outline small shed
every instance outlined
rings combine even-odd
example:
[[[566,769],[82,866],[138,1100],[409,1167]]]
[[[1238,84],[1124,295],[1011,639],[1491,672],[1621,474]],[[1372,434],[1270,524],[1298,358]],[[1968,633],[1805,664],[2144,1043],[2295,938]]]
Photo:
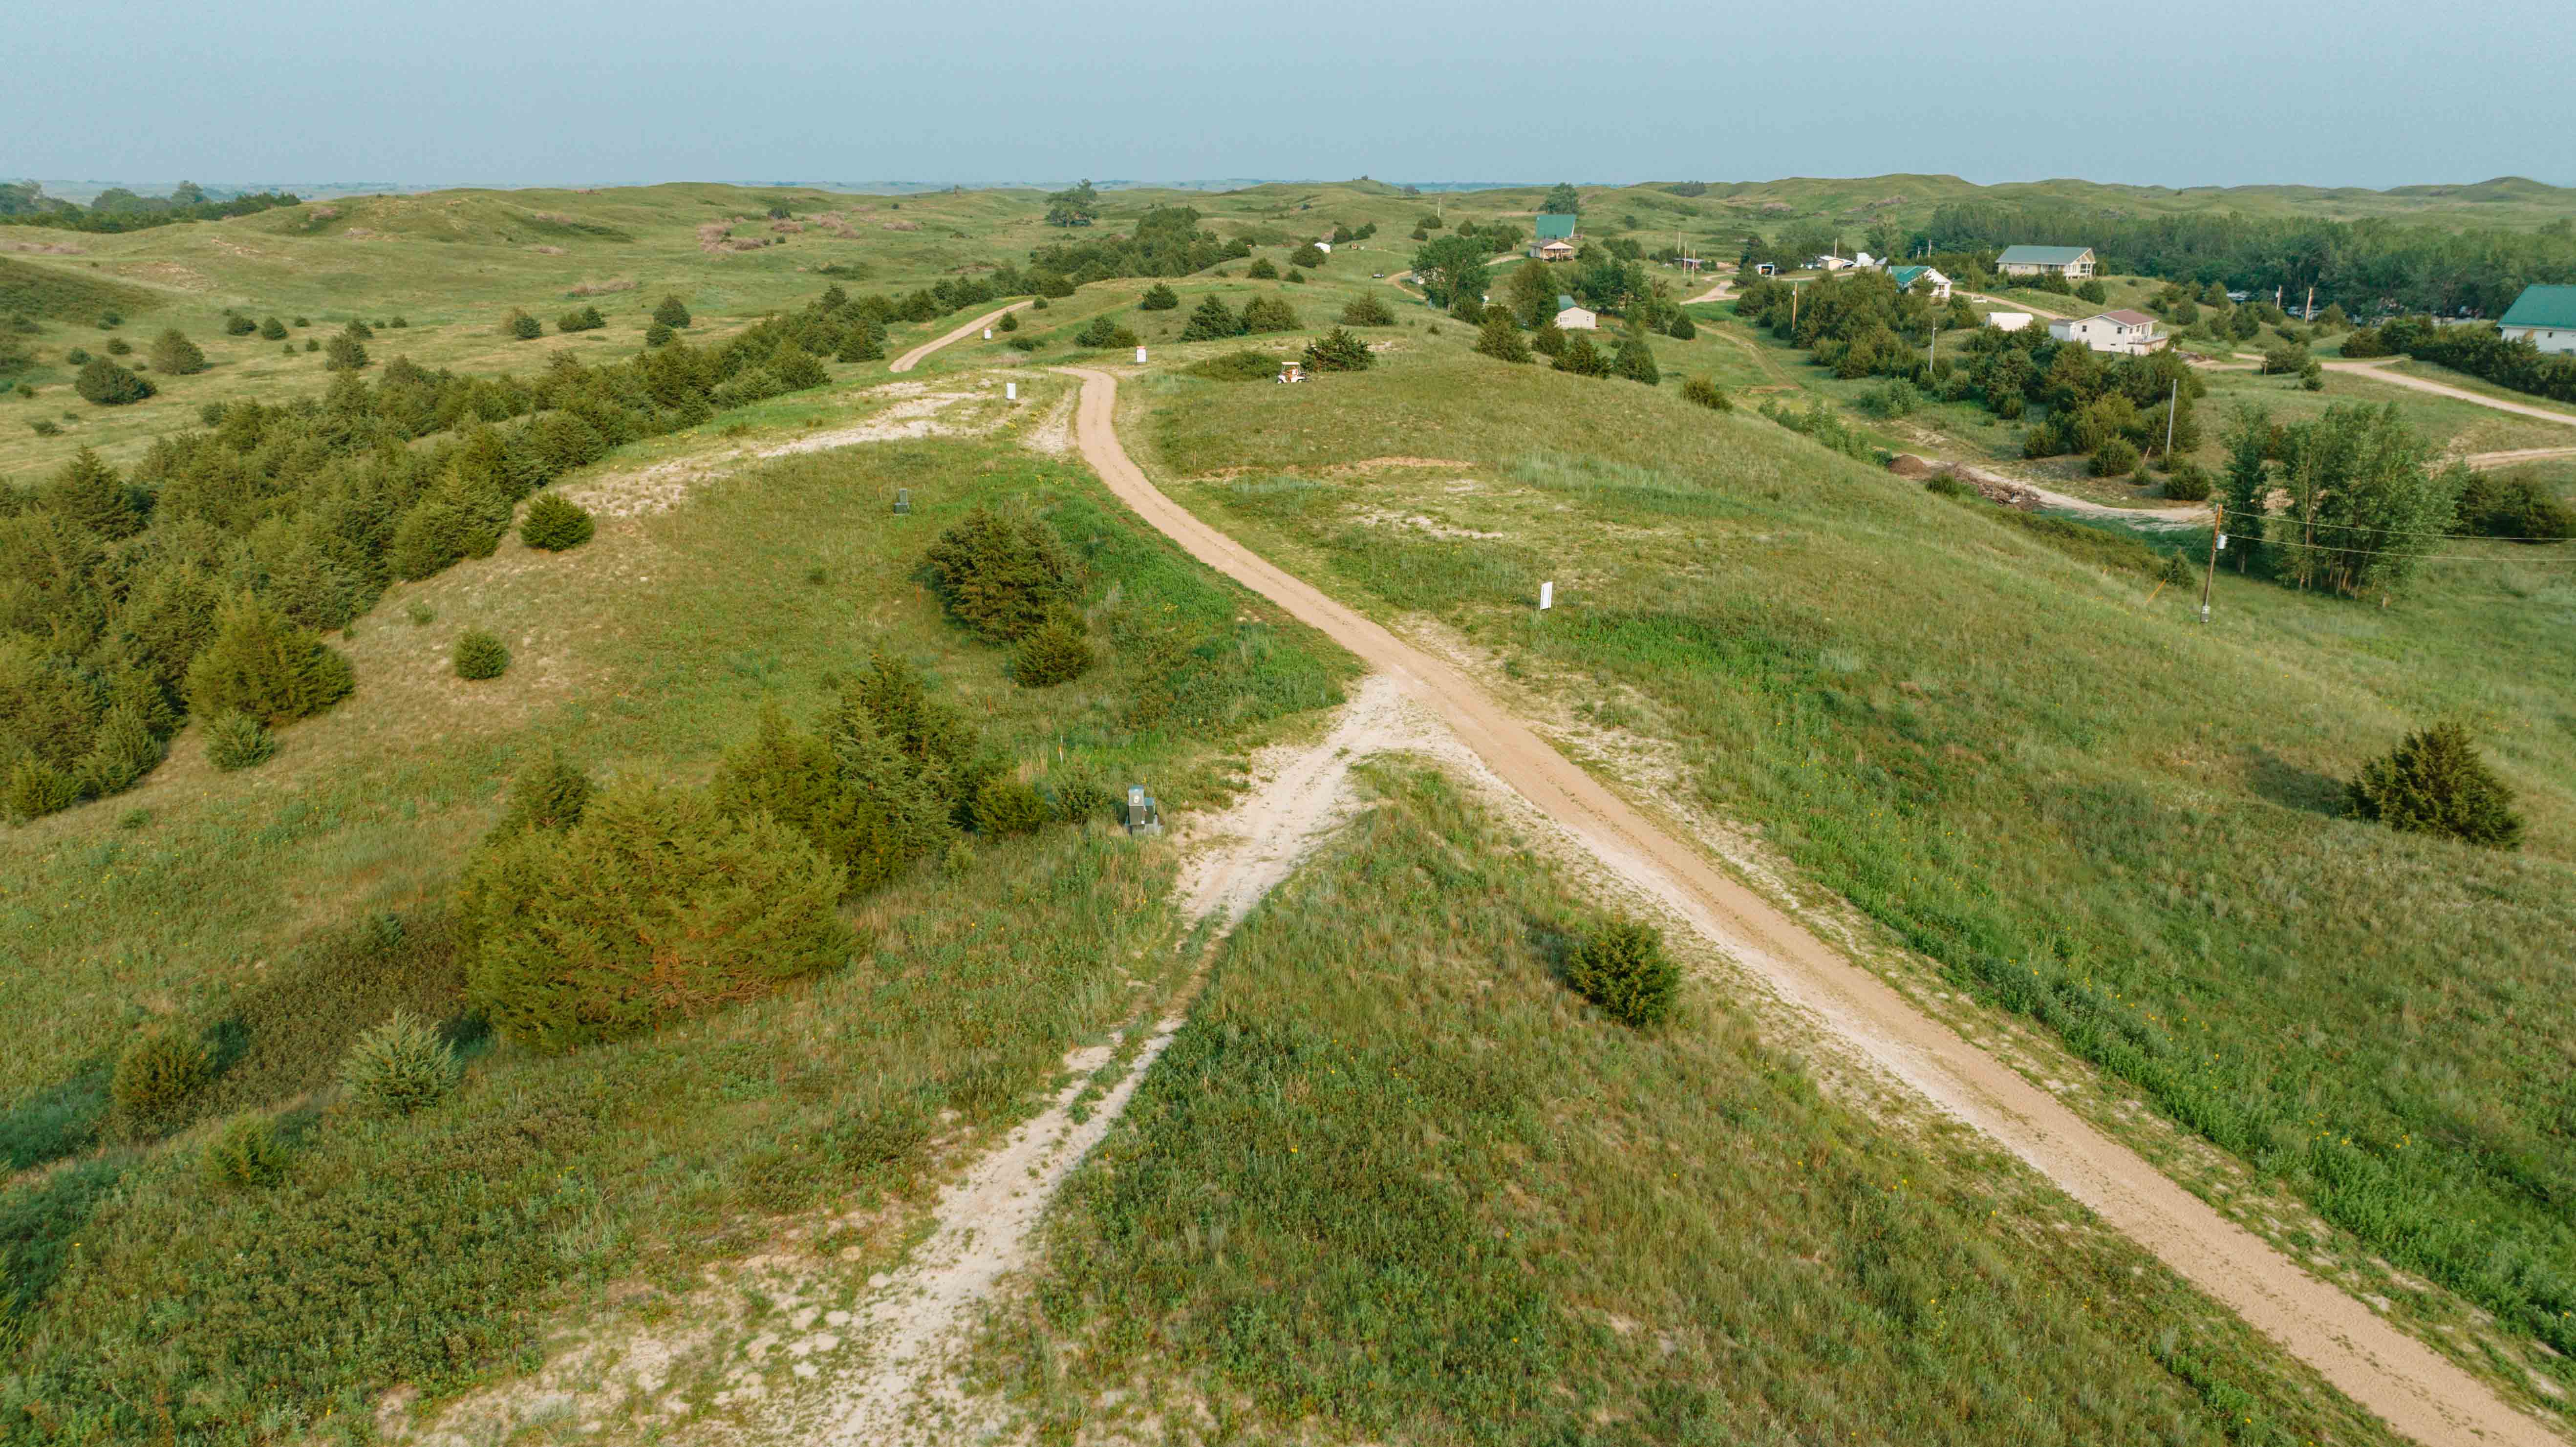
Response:
[[[1559,310],[1555,318],[1555,324],[1561,330],[1598,330],[1597,314],[1593,311],[1576,305],[1572,296],[1561,294],[1559,298]]]
[[[1889,274],[1900,292],[1912,291],[1918,282],[1928,282],[1928,294],[1935,300],[1948,300],[1952,292],[1952,283],[1950,278],[1929,265],[1905,265],[1890,268]]]
[[[1985,323],[2001,331],[2016,332],[2028,328],[2035,320],[2034,313],[2015,311],[1997,311],[1986,314]]]

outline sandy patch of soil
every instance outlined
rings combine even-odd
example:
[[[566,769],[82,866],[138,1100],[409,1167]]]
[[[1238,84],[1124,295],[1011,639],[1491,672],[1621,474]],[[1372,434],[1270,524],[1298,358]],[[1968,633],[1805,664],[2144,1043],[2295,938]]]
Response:
[[[626,517],[665,512],[678,505],[696,485],[759,461],[868,443],[971,433],[989,429],[989,423],[974,427],[948,421],[941,415],[957,405],[985,398],[982,391],[950,389],[933,392],[923,383],[899,382],[873,389],[869,396],[894,399],[893,404],[857,423],[812,432],[780,442],[683,457],[637,469],[577,482],[563,489],[565,496],[606,517]]]

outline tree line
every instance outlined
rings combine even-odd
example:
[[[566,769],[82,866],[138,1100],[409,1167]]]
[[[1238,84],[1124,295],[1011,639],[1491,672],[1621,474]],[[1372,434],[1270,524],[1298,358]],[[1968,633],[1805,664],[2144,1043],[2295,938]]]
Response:
[[[189,221],[219,220],[301,203],[295,194],[283,192],[250,193],[217,200],[191,182],[182,182],[168,198],[144,197],[123,188],[109,188],[87,206],[44,195],[38,182],[0,183],[0,225],[33,226],[94,233],[117,233]]]
[[[126,788],[159,762],[168,739],[193,713],[240,700],[244,686],[207,677],[204,656],[264,658],[287,672],[250,691],[268,723],[286,723],[339,697],[323,634],[349,625],[397,581],[425,577],[496,548],[519,503],[544,484],[630,440],[701,424],[718,410],[824,382],[823,356],[881,355],[883,297],[854,302],[836,286],[798,311],[765,319],[716,347],[676,340],[624,362],[594,367],[557,353],[538,377],[464,377],[394,358],[371,382],[355,368],[338,371],[325,395],[284,404],[209,404],[200,429],[161,438],[125,473],[85,451],[34,487],[0,486],[0,812],[21,819]]]

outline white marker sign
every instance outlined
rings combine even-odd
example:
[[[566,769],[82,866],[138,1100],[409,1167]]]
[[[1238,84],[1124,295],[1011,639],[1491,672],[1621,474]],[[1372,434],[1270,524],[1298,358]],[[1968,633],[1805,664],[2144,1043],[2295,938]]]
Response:
[[[1539,598],[1539,608],[1544,611],[1552,608],[1553,592],[1553,581],[1542,582]]]
[[[1136,362],[1141,365],[1146,363],[1147,359],[1147,349],[1143,346],[1138,346],[1136,353]]]
[[[1006,386],[1006,400],[1016,400],[1017,392],[1017,385],[1015,381],[1007,381]]]

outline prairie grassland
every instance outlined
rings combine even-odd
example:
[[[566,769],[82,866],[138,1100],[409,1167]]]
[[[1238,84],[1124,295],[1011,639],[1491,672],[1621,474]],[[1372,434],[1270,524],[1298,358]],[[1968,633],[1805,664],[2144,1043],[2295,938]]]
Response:
[[[2192,598],[2132,572],[2099,572],[2031,535],[1829,453],[1757,418],[1711,416],[1639,388],[1429,355],[1378,374],[1244,396],[1218,414],[1173,380],[1141,393],[1163,461],[1191,505],[1367,608],[1432,617],[1573,723],[1663,745],[1685,792],[1762,839],[1985,1001],[2036,1020],[2182,1124],[2295,1190],[2369,1252],[2438,1281],[2560,1352],[2576,1349],[2575,1096],[2565,941],[2576,917],[2576,747],[2565,681],[2576,672],[2576,584],[2559,551],[2462,541],[2392,608],[2306,595],[2220,573],[2213,625],[2196,624]],[[2446,716],[2473,722],[2531,821],[2524,852],[2495,855],[2341,818],[2341,781],[2409,729]],[[1459,466],[1347,468],[1357,460],[1425,454]],[[1540,620],[1530,611],[1540,580],[1555,580],[1560,610]],[[2534,1370],[2576,1382],[2563,1356],[2534,1356]]]
[[[1923,1135],[1822,1092],[1797,1058],[1764,1044],[1717,969],[1686,987],[1683,1014],[1665,1029],[1633,1033],[1588,1007],[1557,978],[1568,941],[1598,917],[1526,849],[1437,773],[1389,762],[1371,770],[1382,799],[1226,941],[1201,1004],[1054,1219],[1049,1261],[1024,1306],[986,1338],[983,1363],[1051,1441],[1089,1440],[1143,1420],[1169,1439],[1654,1444],[1835,1442],[2344,1443],[2388,1440],[2367,1416],[2032,1177],[1945,1130]]]
[[[399,1382],[439,1394],[532,1361],[548,1323],[613,1280],[630,1306],[694,1284],[696,1263],[759,1246],[795,1212],[892,1203],[888,1238],[952,1154],[1021,1114],[1073,1044],[1098,1037],[1168,981],[1170,852],[1098,826],[974,844],[854,908],[874,945],[851,969],[781,997],[620,1044],[549,1058],[461,1033],[475,1061],[462,1093],[407,1120],[371,1121],[334,1105],[333,1067],[349,1040],[400,1004],[446,1019],[460,1010],[442,903],[466,847],[494,818],[511,767],[553,745],[597,772],[698,780],[771,699],[802,716],[879,645],[917,660],[1027,775],[1055,785],[1149,780],[1176,809],[1222,797],[1235,766],[1228,751],[1335,699],[1345,661],[1124,520],[1086,472],[1027,456],[1011,436],[886,444],[790,457],[701,483],[685,507],[604,522],[594,542],[561,557],[506,549],[397,592],[356,629],[357,695],[333,713],[285,731],[283,753],[260,770],[217,776],[188,750],[137,792],[0,836],[0,956],[8,959],[8,1112],[0,1127],[15,1172],[0,1207],[13,1272],[0,1337],[15,1355],[0,1440],[110,1443],[166,1427],[185,1441],[280,1441]],[[1034,692],[1004,679],[1001,655],[943,622],[913,575],[928,539],[978,500],[1030,499],[1090,562],[1090,615],[1113,660],[1076,683]],[[154,1146],[103,1136],[103,1065],[137,1019],[202,1030],[226,1066],[199,1104],[200,1124]],[[197,1161],[220,1116],[274,1111],[295,1152],[289,1180],[269,1190],[212,1185]],[[439,673],[447,638],[477,624],[504,632],[519,660],[500,681],[467,686]],[[1041,378],[1021,420],[1041,415],[1062,382]],[[909,518],[886,506],[897,484],[914,490]]]

